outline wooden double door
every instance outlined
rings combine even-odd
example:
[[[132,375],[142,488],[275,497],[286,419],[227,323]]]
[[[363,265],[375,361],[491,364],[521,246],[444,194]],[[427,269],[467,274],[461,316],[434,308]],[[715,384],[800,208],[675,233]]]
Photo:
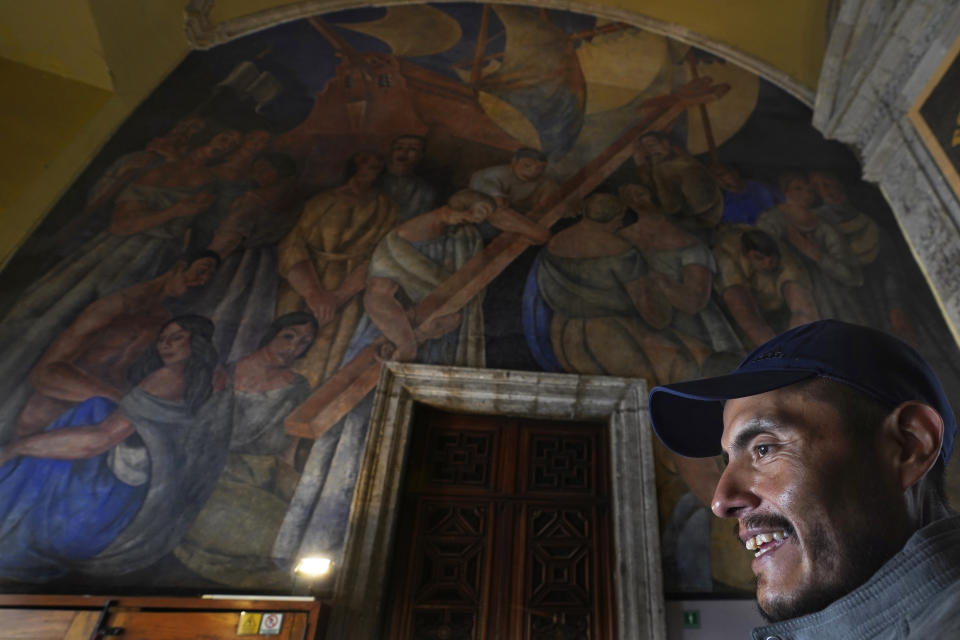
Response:
[[[602,639],[612,637],[613,613],[610,561],[610,489],[606,425],[450,414],[424,408],[418,413],[408,464],[389,598],[393,601],[386,622],[389,638],[425,640],[507,640]]]

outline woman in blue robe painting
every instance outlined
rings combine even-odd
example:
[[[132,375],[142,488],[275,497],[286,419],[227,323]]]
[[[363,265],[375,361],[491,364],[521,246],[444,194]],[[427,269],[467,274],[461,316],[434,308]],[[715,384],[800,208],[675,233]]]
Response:
[[[128,372],[132,389],[117,402],[103,397],[92,397],[64,413],[41,433],[15,440],[0,449],[0,576],[21,581],[46,581],[74,571],[91,574],[122,574],[150,565],[172,549],[206,500],[221,471],[230,434],[229,393],[221,390],[223,374],[217,367],[218,356],[212,344],[213,323],[204,317],[188,315],[175,318],[162,327],[157,340]]]

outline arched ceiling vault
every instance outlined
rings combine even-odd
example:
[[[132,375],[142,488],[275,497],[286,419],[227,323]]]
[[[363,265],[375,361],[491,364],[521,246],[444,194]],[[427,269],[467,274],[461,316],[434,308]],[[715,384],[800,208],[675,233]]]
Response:
[[[52,0],[43,3],[9,2],[0,5],[0,82],[9,97],[0,108],[0,144],[15,151],[0,157],[0,210],[6,232],[0,240],[0,261],[5,261],[123,120],[189,52],[191,46],[206,46],[275,24],[312,14],[375,4],[398,4],[415,0],[373,3],[362,0],[311,0],[296,2],[277,0],[193,0],[185,12],[186,0],[85,0]],[[776,4],[765,0],[728,0],[722,3],[697,0],[543,0],[537,5],[586,13],[627,22],[706,49],[764,76],[811,105],[827,38],[827,21],[831,0],[804,0]]]

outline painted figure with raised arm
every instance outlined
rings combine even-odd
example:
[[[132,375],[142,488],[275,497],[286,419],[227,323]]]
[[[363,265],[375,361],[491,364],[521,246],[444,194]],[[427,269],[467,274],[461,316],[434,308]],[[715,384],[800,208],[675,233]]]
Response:
[[[382,353],[382,357],[426,363],[477,367],[485,366],[484,325],[482,311],[483,290],[477,293],[460,311],[432,319],[414,328],[406,312],[409,307],[423,300],[484,248],[477,224],[487,219],[501,231],[517,233],[531,243],[545,241],[549,231],[509,209],[497,206],[492,197],[469,189],[454,194],[444,206],[406,221],[385,236],[371,256],[364,299],[365,312],[343,357],[344,365],[382,335],[390,341]],[[353,494],[368,429],[374,394],[370,392],[342,419],[315,440],[274,552],[279,558],[296,555],[301,545],[325,549],[336,556],[342,548]]]

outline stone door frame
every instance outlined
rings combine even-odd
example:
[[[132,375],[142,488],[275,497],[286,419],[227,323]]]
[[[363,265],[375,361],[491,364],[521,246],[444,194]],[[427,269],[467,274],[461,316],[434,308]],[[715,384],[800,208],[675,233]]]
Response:
[[[375,638],[382,618],[400,497],[415,404],[420,403],[448,411],[478,414],[607,422],[609,429],[614,554],[613,558],[617,637],[665,639],[665,625],[659,530],[650,423],[647,408],[647,384],[639,379],[388,363],[382,367],[364,455],[354,495],[342,563],[337,569],[327,639]]]

